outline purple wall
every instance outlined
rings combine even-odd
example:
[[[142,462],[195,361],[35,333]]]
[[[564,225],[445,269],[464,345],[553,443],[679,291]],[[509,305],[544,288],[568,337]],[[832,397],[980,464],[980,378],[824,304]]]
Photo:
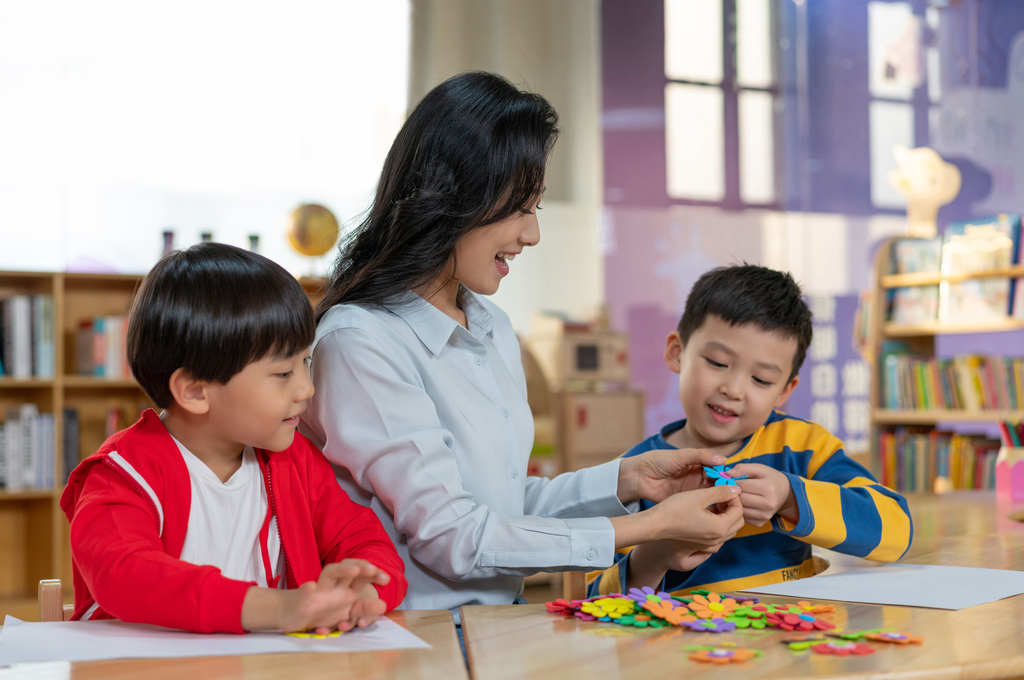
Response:
[[[647,394],[649,431],[681,414],[677,389],[661,358],[666,334],[676,325],[692,281],[710,267],[742,261],[759,262],[762,258],[760,221],[756,213],[700,207],[670,198],[666,193],[664,35],[664,0],[602,0],[602,66],[605,199],[611,236],[605,255],[606,296],[615,326],[630,334],[634,384]],[[871,204],[868,114],[868,0],[811,0],[799,5],[781,0],[778,19],[782,112],[782,209],[862,216],[902,212],[876,210]],[[1009,43],[1024,26],[1024,3],[956,3],[943,10],[952,29],[935,38],[944,54],[944,74],[953,73],[943,87],[964,83],[963,59],[971,39],[980,46],[981,84],[1005,86]],[[940,212],[940,224],[973,216],[972,204],[987,196],[992,184],[990,174],[967,158],[951,158],[961,169],[964,183],[960,198]],[[979,336],[951,336],[938,339],[938,353],[981,351],[1011,355],[1024,355],[1024,333],[1004,333]],[[802,123],[798,115],[796,54],[798,20],[807,22],[807,120]],[[914,94],[916,144],[928,144],[928,100],[923,86]],[[812,403],[809,377],[794,395],[789,411],[808,417]],[[851,259],[850,272],[863,270],[862,251],[836,254]],[[911,0],[915,13],[924,16],[925,0]],[[965,31],[976,23],[982,32],[971,38]],[[844,314],[852,314],[851,297],[841,305]]]

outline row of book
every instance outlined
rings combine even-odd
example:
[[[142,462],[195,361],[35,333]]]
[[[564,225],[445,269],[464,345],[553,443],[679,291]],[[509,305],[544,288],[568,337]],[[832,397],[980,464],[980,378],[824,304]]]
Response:
[[[928,431],[915,428],[898,428],[894,431],[881,431],[876,442],[880,468],[880,480],[883,485],[901,492],[930,492],[940,487],[946,489],[995,489],[995,468],[1000,442],[986,437],[961,435],[935,430]]]
[[[0,374],[17,378],[52,378],[55,371],[55,354],[54,303],[52,295],[13,295],[0,300]]]
[[[114,315],[82,320],[76,332],[75,341],[75,373],[82,375],[89,375],[117,379],[130,377],[126,354],[128,318],[122,315]]]
[[[39,413],[35,404],[27,403],[18,408],[7,411],[6,419],[0,427],[0,487],[9,491],[52,488],[54,477],[55,432],[53,413]]]
[[[967,355],[951,358],[924,357],[893,353],[886,353],[883,360],[882,384],[882,398],[885,407],[891,409],[949,409],[974,411],[983,410],[1019,410],[1024,407],[1024,358]]]
[[[39,412],[36,404],[26,403],[7,411],[5,420],[0,414],[0,489],[11,491],[52,488],[55,475],[55,426],[53,414]],[[66,484],[69,474],[79,464],[80,440],[80,424],[79,411],[75,408],[64,408],[63,413],[62,446],[62,484]],[[109,437],[137,420],[141,410],[149,406],[146,401],[135,404],[112,404],[106,409],[104,422],[105,438]]]
[[[998,216],[948,224],[943,236],[931,239],[905,238],[894,242],[892,251],[893,273],[940,273],[944,276],[968,275],[1001,270],[1024,263],[1021,234],[1021,216],[1016,214],[1002,214]],[[891,293],[889,318],[894,322],[910,324],[931,321],[974,321],[1000,319],[1009,317],[1024,318],[1024,291],[1020,278],[994,277],[945,282],[935,285],[896,288]]]

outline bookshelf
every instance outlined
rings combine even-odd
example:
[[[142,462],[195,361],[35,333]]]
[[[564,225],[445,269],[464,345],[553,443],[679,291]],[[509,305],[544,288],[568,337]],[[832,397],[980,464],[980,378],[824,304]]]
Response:
[[[143,409],[151,405],[138,384],[130,378],[107,378],[74,374],[75,332],[83,318],[127,314],[142,275],[0,271],[0,298],[26,294],[44,294],[54,296],[55,377],[18,379],[0,376],[0,415],[24,403],[34,403],[40,412],[54,413],[54,481],[51,487],[12,491],[0,490],[0,618],[6,613],[27,620],[35,620],[37,616],[37,586],[40,579],[59,578],[70,585],[72,574],[67,521],[58,504],[65,476],[63,442],[63,412],[66,407],[78,410],[79,434],[78,461],[96,451],[106,439],[107,415],[113,409],[120,409],[119,430],[133,423]],[[306,278],[298,280],[314,302],[320,298],[323,280]],[[65,596],[70,603],[71,589],[66,587]]]
[[[882,344],[888,340],[900,340],[915,354],[926,357],[935,355],[935,337],[941,335],[1011,331],[1024,329],[1024,320],[1011,318],[991,320],[954,322],[934,321],[911,324],[898,324],[888,320],[888,293],[895,288],[936,285],[940,283],[999,277],[1024,278],[1024,266],[1017,266],[975,274],[947,276],[937,273],[893,274],[892,245],[898,238],[892,238],[879,245],[874,264],[874,290],[871,321],[868,325],[868,336],[874,379],[871,394],[871,432],[873,473],[880,474],[880,455],[878,449],[879,432],[901,426],[918,426],[933,427],[938,423],[970,423],[993,424],[999,421],[1024,420],[1024,410],[987,409],[977,410],[930,409],[889,409],[884,406],[884,386],[882,358]]]

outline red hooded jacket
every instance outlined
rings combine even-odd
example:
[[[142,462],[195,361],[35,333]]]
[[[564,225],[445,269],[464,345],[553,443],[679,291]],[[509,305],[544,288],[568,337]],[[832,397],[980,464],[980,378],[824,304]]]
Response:
[[[256,584],[227,578],[215,566],[190,564],[179,559],[187,531],[191,502],[191,486],[187,467],[177,447],[155,412],[148,408],[133,426],[114,435],[72,472],[60,503],[71,525],[75,607],[74,620],[113,618],[199,632],[245,632],[241,627],[241,608],[248,588]],[[330,464],[307,438],[297,432],[291,447],[281,452],[256,451],[267,489],[270,511],[276,514],[286,565],[287,584],[290,589],[319,577],[322,565],[348,558],[365,559],[390,574],[388,585],[375,586],[389,611],[399,605],[407,590],[403,562],[373,511],[353,502],[337,483]]]

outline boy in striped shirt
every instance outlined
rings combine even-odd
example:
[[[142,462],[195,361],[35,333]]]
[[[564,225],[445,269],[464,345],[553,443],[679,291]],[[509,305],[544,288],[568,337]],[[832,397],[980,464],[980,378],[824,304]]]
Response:
[[[588,575],[588,595],[624,592],[631,587],[651,586],[673,593],[701,588],[722,592],[813,576],[812,545],[883,562],[897,561],[911,544],[912,524],[905,498],[883,486],[863,467],[845,455],[843,443],[819,425],[779,412],[799,382],[798,374],[812,337],[811,313],[791,275],[753,265],[717,268],[704,274],[693,287],[677,330],[668,335],[664,358],[669,369],[680,376],[680,395],[687,419],[671,423],[627,452],[624,457],[665,448],[705,448],[727,457],[731,476],[747,478],[738,481],[746,525],[713,554],[694,552],[686,546],[668,541],[651,542],[618,552],[614,566]],[[641,510],[652,506],[649,501],[641,501]]]

